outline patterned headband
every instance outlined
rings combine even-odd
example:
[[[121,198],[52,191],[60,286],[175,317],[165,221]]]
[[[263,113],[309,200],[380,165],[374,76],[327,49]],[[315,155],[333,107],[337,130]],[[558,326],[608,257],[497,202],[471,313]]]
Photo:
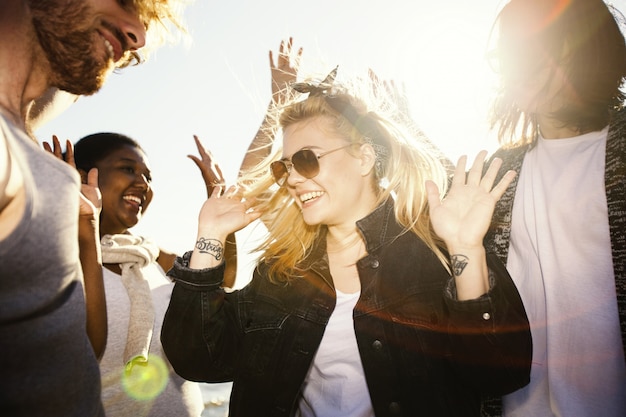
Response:
[[[378,124],[372,116],[374,112],[369,112],[361,116],[351,103],[346,99],[339,96],[330,95],[338,70],[338,65],[328,74],[324,80],[317,84],[306,82],[292,83],[291,88],[300,93],[309,94],[309,97],[321,96],[331,108],[341,115],[353,125],[362,135],[366,137],[368,143],[374,146],[378,157],[385,159],[388,154],[387,142]]]

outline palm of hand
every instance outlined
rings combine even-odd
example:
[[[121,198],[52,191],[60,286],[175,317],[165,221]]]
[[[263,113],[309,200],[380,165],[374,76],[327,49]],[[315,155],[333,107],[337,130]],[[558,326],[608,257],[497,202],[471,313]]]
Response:
[[[241,191],[236,191],[237,187],[231,187],[227,192],[222,194],[220,190],[215,190],[212,196],[206,200],[201,209],[199,217],[200,228],[205,228],[210,230],[217,235],[227,235],[242,229],[260,216],[260,213],[250,210],[254,202],[243,199]]]
[[[275,64],[272,50],[269,54],[270,62],[270,67],[272,82],[272,96],[275,102],[279,102],[284,98],[285,88],[291,83],[296,81],[299,67],[303,50],[299,48],[294,57],[293,44],[293,38],[287,40],[283,40],[280,45],[277,58]]]
[[[90,216],[97,217],[101,210],[102,201],[101,200],[101,194],[99,188],[87,184],[83,184],[81,188],[80,202],[79,207],[79,216]]]
[[[445,198],[441,202],[439,191],[436,185],[430,181],[426,184],[431,221],[435,233],[449,245],[475,246],[482,245],[482,241],[488,229],[495,205],[515,176],[515,172],[511,171],[507,172],[495,187],[493,185],[502,161],[498,159],[494,159],[483,176],[483,166],[487,151],[481,151],[477,156],[469,172],[465,173],[466,157],[461,157],[456,167],[451,187]]]
[[[489,225],[496,201],[490,193],[479,186],[460,185],[452,187],[442,202],[430,210],[431,222],[435,233],[446,242],[451,241],[458,242],[463,245],[471,246],[480,245]]]

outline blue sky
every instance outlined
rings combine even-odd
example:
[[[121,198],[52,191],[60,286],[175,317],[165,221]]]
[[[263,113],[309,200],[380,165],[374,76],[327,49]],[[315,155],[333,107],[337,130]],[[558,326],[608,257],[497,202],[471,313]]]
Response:
[[[126,134],[138,140],[147,151],[153,170],[155,197],[143,220],[132,231],[155,239],[162,247],[180,253],[191,248],[195,238],[197,213],[205,197],[204,187],[196,167],[185,155],[195,152],[192,134],[196,134],[218,159],[229,182],[234,181],[243,154],[259,125],[270,97],[269,49],[276,51],[281,40],[293,36],[295,45],[304,47],[302,73],[325,74],[338,64],[342,74],[366,75],[367,68],[372,68],[384,79],[392,79],[406,86],[413,117],[431,138],[452,160],[465,153],[472,156],[480,149],[494,150],[496,143],[485,122],[491,83],[491,72],[483,59],[492,22],[504,0],[451,1],[399,0],[319,0],[314,2],[297,0],[231,0],[227,1],[197,0],[186,9],[185,17],[192,39],[188,44],[166,45],[154,53],[147,62],[112,75],[102,90],[94,96],[82,98],[65,112],[36,132],[40,141],[47,140],[54,134],[74,142],[84,135],[101,131],[112,131]],[[237,233],[242,254],[253,244],[255,233],[248,230]],[[240,263],[242,275],[238,283],[245,284],[250,264],[244,257]],[[626,0],[614,2],[623,11]]]

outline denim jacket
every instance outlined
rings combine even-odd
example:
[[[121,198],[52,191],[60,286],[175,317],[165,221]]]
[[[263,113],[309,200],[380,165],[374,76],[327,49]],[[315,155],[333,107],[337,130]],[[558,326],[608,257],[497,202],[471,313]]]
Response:
[[[485,393],[504,394],[526,385],[529,379],[532,344],[527,317],[519,295],[507,272],[495,256],[488,258],[492,287],[488,293],[475,300],[455,301],[454,281],[433,253],[413,233],[404,231],[395,221],[391,199],[356,224],[366,240],[367,255],[357,262],[362,291],[353,313],[355,333],[375,416],[478,416],[480,408],[480,396]],[[225,266],[201,270],[187,268],[190,253],[178,259],[169,274],[176,282],[161,334],[163,348],[177,373],[187,379],[208,382],[233,381],[229,416],[294,416],[304,381],[335,305],[335,291],[326,256],[325,241],[323,235],[303,266],[303,276],[282,284],[269,282],[266,264],[258,265],[249,284],[241,290],[225,293],[220,287]]]

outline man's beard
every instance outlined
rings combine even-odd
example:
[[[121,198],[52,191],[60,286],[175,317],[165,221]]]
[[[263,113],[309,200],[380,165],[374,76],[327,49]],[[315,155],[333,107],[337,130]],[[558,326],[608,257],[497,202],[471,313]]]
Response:
[[[82,0],[63,1],[55,0],[30,0],[30,6],[34,28],[41,46],[50,65],[50,82],[52,86],[76,95],[92,95],[102,87],[107,76],[112,70],[113,64],[111,60],[97,59],[92,53],[95,31],[91,24],[93,14],[90,7]]]

